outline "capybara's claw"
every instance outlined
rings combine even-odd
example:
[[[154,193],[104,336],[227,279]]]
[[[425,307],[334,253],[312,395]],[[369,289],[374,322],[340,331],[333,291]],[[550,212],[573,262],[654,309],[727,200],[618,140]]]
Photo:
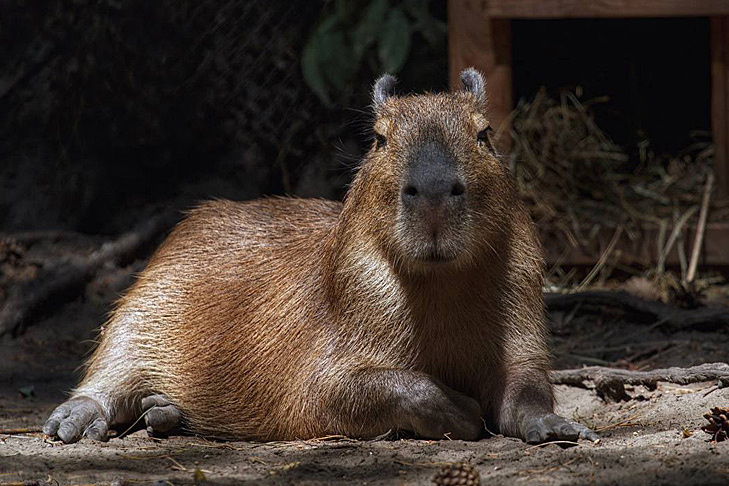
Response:
[[[98,402],[88,397],[76,397],[65,402],[55,409],[44,425],[43,432],[52,437],[57,437],[65,443],[77,442],[81,437],[85,437],[104,442],[108,437],[108,422],[101,406]]]

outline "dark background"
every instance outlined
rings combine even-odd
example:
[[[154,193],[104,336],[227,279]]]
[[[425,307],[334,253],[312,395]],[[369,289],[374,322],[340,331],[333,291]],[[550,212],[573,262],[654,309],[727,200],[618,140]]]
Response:
[[[369,145],[369,88],[384,68],[372,45],[355,66],[345,52],[333,45],[330,63],[347,66],[347,77],[329,87],[329,104],[311,90],[301,71],[306,42],[347,3],[345,18],[357,18],[370,6],[370,2],[206,1],[34,1],[3,1],[0,30],[0,230],[64,229],[113,235],[130,227],[133,223],[170,205],[184,207],[209,197],[250,198],[271,194],[341,198],[358,160]],[[581,90],[583,99],[607,96],[608,101],[595,107],[598,124],[628,152],[647,139],[657,151],[675,152],[689,143],[692,130],[709,131],[708,19],[637,20],[513,21],[515,98],[530,98],[542,84],[554,95],[561,89]],[[402,92],[447,89],[447,34],[435,24],[447,22],[445,2],[392,1],[384,2],[388,9],[423,5],[435,27],[413,29],[406,58],[397,71]]]

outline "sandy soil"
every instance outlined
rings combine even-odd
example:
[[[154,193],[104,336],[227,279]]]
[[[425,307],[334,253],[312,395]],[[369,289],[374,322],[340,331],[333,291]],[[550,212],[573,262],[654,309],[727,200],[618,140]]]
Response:
[[[104,443],[95,443],[86,439],[77,444],[65,445],[48,441],[40,434],[6,435],[0,437],[0,483],[15,480],[55,480],[62,484],[106,484],[115,479],[123,480],[121,484],[194,484],[196,468],[210,484],[427,484],[443,463],[462,461],[475,465],[484,484],[503,485],[524,484],[601,484],[644,485],[707,484],[725,485],[729,483],[729,442],[711,443],[699,428],[703,421],[700,412],[717,403],[729,403],[729,389],[723,389],[705,396],[705,387],[686,388],[666,385],[631,402],[605,405],[588,390],[559,387],[560,411],[603,429],[601,443],[582,442],[577,446],[565,448],[555,444],[536,448],[514,439],[495,437],[477,442],[409,440],[366,442],[343,439],[269,443],[233,442],[229,443],[213,442],[191,437],[175,437],[165,440],[152,440],[142,431]],[[55,403],[39,399],[23,404],[18,400],[4,397],[0,411],[2,426],[32,426],[41,423]]]
[[[559,412],[601,430],[602,441],[563,448],[557,444],[534,447],[513,439],[495,437],[477,442],[407,440],[366,442],[337,438],[279,443],[213,442],[193,437],[175,437],[165,440],[150,439],[141,431],[100,444],[86,440],[70,445],[50,441],[39,433],[0,434],[0,485],[22,481],[37,481],[41,484],[176,484],[428,484],[442,464],[461,461],[475,465],[484,485],[547,484],[592,484],[619,485],[729,484],[729,441],[712,444],[700,429],[704,421],[701,415],[713,406],[729,406],[729,389],[714,390],[711,382],[682,387],[662,383],[654,392],[639,387],[630,390],[630,402],[605,403],[591,390],[558,386]],[[65,306],[17,338],[0,340],[0,429],[39,427],[77,380],[79,366],[92,345],[95,327],[102,321],[109,304],[130,281],[132,272],[142,268],[141,262],[127,269],[107,269],[88,288],[84,298]],[[686,366],[706,361],[729,361],[729,337],[726,332],[667,335],[624,322],[599,322],[574,316],[553,316],[557,365],[562,367],[604,361],[643,367]],[[626,336],[635,342],[625,344]]]

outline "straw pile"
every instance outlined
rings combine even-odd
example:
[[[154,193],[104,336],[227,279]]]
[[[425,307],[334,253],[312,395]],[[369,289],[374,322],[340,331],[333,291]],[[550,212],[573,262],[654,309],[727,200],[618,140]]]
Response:
[[[550,225],[571,233],[570,240],[579,240],[594,233],[596,227],[636,229],[645,223],[673,223],[688,211],[695,212],[700,205],[707,174],[711,171],[713,151],[710,141],[696,143],[675,156],[659,156],[651,152],[646,145],[638,147],[638,160],[633,160],[596,125],[590,108],[597,100],[582,104],[573,93],[562,93],[559,101],[551,98],[542,90],[530,101],[521,101],[511,116],[511,133],[512,145],[509,160],[520,190],[538,225]],[[712,213],[712,219],[729,216],[729,210]]]
[[[551,249],[563,248],[561,257],[552,256],[547,280],[558,287],[581,289],[590,284],[604,285],[616,267],[633,275],[665,276],[665,262],[671,251],[677,251],[681,267],[681,289],[688,288],[694,279],[701,246],[701,238],[693,242],[694,252],[689,256],[688,228],[697,226],[702,237],[706,221],[729,221],[729,201],[711,201],[713,149],[710,140],[694,143],[676,155],[656,155],[647,141],[626,150],[613,142],[595,123],[592,107],[606,98],[583,103],[573,93],[563,92],[558,100],[549,97],[542,88],[530,102],[522,100],[510,116],[511,146],[508,161],[522,196],[540,231],[543,243],[552,242]],[[594,255],[596,264],[585,277],[574,267],[567,271],[561,267],[562,259],[577,247],[586,255]],[[657,252],[648,261],[618,249],[628,240]],[[657,230],[649,238],[647,229]]]

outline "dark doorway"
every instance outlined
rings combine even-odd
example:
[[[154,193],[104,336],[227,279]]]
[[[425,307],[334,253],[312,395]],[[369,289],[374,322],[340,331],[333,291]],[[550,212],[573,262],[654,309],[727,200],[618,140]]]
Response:
[[[606,96],[610,100],[595,107],[598,125],[619,144],[627,148],[643,140],[649,140],[654,151],[675,153],[689,145],[691,131],[710,131],[710,71],[709,20],[705,18],[677,18],[673,19],[581,19],[559,20],[513,20],[513,72],[515,100],[532,96],[540,86],[545,86],[553,97],[562,89],[581,90],[583,100]]]

